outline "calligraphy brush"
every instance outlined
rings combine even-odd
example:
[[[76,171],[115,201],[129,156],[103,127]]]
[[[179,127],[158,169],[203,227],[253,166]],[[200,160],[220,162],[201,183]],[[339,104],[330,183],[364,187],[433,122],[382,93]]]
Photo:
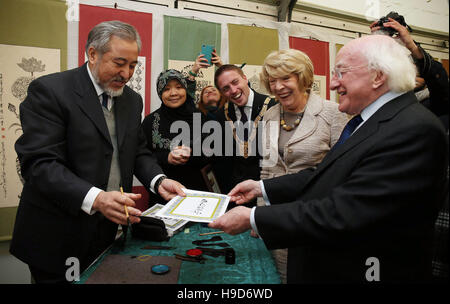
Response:
[[[127,219],[127,224],[129,228],[130,226],[130,231],[131,229],[131,225],[129,215],[128,210],[126,205],[124,205],[124,207]],[[124,195],[123,188],[124,187],[120,186],[120,190],[122,195]]]
[[[128,227],[130,227],[130,232],[131,230],[130,220],[129,217],[128,210],[126,205],[124,205],[124,209],[127,217],[127,225],[122,225],[122,229],[124,237],[122,246],[124,247],[126,243],[128,230]],[[123,191],[123,187],[121,186],[120,185],[120,190],[122,195],[124,195]]]

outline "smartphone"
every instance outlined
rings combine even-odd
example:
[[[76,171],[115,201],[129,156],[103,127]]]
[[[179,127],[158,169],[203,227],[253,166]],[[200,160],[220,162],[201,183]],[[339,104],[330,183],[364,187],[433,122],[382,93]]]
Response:
[[[212,52],[214,51],[214,46],[210,45],[202,45],[201,48],[201,54],[204,54],[204,59],[205,57],[208,61],[208,64],[211,65]]]

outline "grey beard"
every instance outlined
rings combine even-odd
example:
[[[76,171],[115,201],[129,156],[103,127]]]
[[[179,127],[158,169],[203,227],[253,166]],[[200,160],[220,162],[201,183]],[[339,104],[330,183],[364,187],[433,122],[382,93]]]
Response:
[[[97,71],[97,68],[94,66],[91,72],[92,72],[92,75],[95,81],[109,96],[113,97],[117,97],[122,95],[123,93],[124,87],[121,88],[117,90],[114,90],[108,87],[108,83],[105,84],[100,82]]]
[[[114,90],[107,87],[106,88],[101,85],[100,85],[109,96],[113,97],[117,97],[122,95],[123,93],[124,87],[123,87],[118,90]]]

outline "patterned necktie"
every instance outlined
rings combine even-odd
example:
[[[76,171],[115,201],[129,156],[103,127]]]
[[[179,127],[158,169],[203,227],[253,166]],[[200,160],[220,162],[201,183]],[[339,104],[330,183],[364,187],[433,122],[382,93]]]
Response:
[[[243,107],[238,107],[240,111],[241,115],[241,122],[244,127],[248,120],[248,118],[244,110],[245,108],[245,106],[241,106]],[[248,141],[248,128],[244,128],[244,141]]]
[[[107,110],[108,108],[108,96],[106,92],[102,93],[102,106],[106,108]]]
[[[342,132],[340,137],[336,143],[332,148],[332,150],[333,150],[346,141],[351,135],[354,131],[363,121],[363,120],[360,115],[356,115],[348,122]]]

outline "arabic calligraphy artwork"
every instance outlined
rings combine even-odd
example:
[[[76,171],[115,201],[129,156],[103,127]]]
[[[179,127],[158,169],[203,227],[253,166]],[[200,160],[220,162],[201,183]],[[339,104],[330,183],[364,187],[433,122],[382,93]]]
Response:
[[[314,81],[312,85],[312,93],[313,93],[321,97],[322,99],[326,99],[326,76],[320,75],[314,75]]]
[[[225,212],[229,202],[229,196],[215,193],[190,190],[184,190],[186,197],[177,196],[167,203],[156,215],[162,217],[181,219],[196,222],[204,222],[208,223],[213,221]]]
[[[22,190],[23,180],[20,174],[20,167],[14,147],[14,143],[22,133],[22,129],[19,116],[19,105],[26,97],[29,84],[35,79],[46,74],[60,71],[60,50],[54,49],[20,46],[8,45],[0,44],[0,151],[1,155],[0,160],[0,207],[14,207],[18,205],[20,194]]]
[[[250,83],[250,87],[257,92],[261,94],[267,95],[271,95],[270,94],[266,89],[262,83],[260,81],[260,74],[262,70],[262,66],[260,65],[245,65],[242,70],[246,76]]]

